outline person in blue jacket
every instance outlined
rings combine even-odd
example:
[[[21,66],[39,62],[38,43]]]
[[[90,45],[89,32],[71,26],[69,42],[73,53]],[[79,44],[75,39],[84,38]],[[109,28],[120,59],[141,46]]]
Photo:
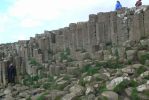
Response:
[[[120,10],[122,7],[121,3],[119,2],[121,1],[117,1],[115,8],[115,10]]]

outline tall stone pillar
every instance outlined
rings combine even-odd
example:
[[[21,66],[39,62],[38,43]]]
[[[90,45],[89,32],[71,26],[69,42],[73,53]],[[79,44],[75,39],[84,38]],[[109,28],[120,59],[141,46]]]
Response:
[[[98,13],[97,18],[96,28],[96,32],[97,40],[98,44],[103,43],[110,43],[111,41],[111,37],[110,22],[110,13]]]
[[[76,30],[77,26],[76,23],[70,23],[69,26],[69,30],[71,38],[71,42],[70,47],[71,54],[74,58],[76,56],[75,53],[77,48],[76,39],[77,38],[76,34]]]
[[[2,61],[0,61],[0,85],[4,84],[3,83],[2,70]]]
[[[128,23],[128,18],[124,16],[122,17],[117,17],[117,32],[118,38],[117,36],[118,40],[118,45],[122,45],[125,41],[129,40],[129,36]]]
[[[115,12],[111,12],[110,14],[110,18],[111,28],[110,26],[111,30],[111,40],[113,45],[117,45],[118,44],[118,40],[117,27],[117,13]]]
[[[56,37],[56,51],[59,52],[64,50],[64,36],[61,30],[57,30],[56,33],[57,34]]]
[[[6,60],[2,61],[2,65],[1,63],[2,69],[2,81],[4,86],[8,85],[7,84],[7,79],[6,81],[7,77],[7,74],[8,62],[9,61]]]
[[[133,18],[131,19],[132,21],[132,25],[131,23],[129,30],[130,28],[129,33],[129,40],[135,41],[138,42],[141,38],[145,36],[144,31],[144,22],[143,18],[144,20],[143,13],[139,13],[139,14],[132,15],[134,16],[130,18]]]
[[[148,36],[149,36],[149,8],[148,10],[144,12],[144,23],[145,33],[145,37]]]
[[[89,20],[87,24],[87,29],[88,33],[87,31],[88,35],[88,39],[90,40],[88,40],[89,44],[87,52],[88,50],[91,54],[92,53],[94,52],[92,48],[97,44],[96,30],[96,29],[97,15],[93,14],[92,14],[90,15],[89,16]]]
[[[21,81],[21,77],[25,74],[23,70],[26,68],[22,68],[22,59],[23,61],[22,57],[17,56],[15,57],[16,71],[16,78],[17,80],[15,81],[20,82]]]

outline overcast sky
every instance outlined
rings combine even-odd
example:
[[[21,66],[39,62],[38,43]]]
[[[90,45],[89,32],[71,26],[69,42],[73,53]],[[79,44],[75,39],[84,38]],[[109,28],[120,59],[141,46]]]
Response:
[[[69,23],[75,23],[81,21],[87,21],[88,19],[88,15],[91,14],[96,14],[99,12],[112,11],[116,8],[115,7],[116,0],[0,0],[0,43],[3,43],[14,42],[21,39],[29,39],[29,37],[34,36],[38,33],[39,34],[44,32],[44,30],[52,30],[62,28],[69,25]],[[137,0],[120,0],[122,6],[127,7],[133,7],[136,1]],[[143,0],[143,5],[147,5],[149,4],[149,0]]]

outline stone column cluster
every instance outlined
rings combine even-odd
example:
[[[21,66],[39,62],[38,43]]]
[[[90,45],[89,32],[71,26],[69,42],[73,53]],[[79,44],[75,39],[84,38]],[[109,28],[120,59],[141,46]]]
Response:
[[[69,48],[71,55],[72,58],[77,60],[77,57],[79,53],[76,52],[80,51],[84,51],[88,52],[91,56],[93,58],[100,58],[98,57],[97,56],[97,51],[100,56],[102,52],[98,52],[106,46],[111,45],[116,46],[120,46],[124,44],[122,43],[129,40],[131,41],[138,42],[141,38],[148,37],[149,35],[149,7],[146,7],[136,12],[135,8],[131,9],[126,9],[126,8],[120,11],[92,14],[89,15],[89,20],[85,22],[71,23],[70,23],[68,27],[61,28],[57,30],[48,31],[44,31],[44,33],[40,34],[36,34],[35,37],[31,37],[30,40],[21,40],[15,43],[1,44],[0,47],[0,84],[4,85],[7,83],[6,80],[7,75],[6,70],[8,66],[9,63],[12,62],[15,64],[17,71],[17,79],[21,81],[21,75],[23,75],[26,73],[34,73],[34,74],[38,73],[36,67],[29,64],[30,59],[33,58],[39,63],[42,64],[46,64],[48,63],[50,59],[55,59],[53,55],[55,55]],[[48,65],[49,67],[49,71],[52,71],[53,67]],[[56,67],[57,70],[60,67]],[[36,69],[32,71],[31,69]],[[54,72],[57,74],[57,71]]]

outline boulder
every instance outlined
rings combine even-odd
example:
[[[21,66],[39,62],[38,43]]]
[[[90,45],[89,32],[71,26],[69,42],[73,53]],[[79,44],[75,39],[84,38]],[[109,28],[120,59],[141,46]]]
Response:
[[[110,82],[110,83],[106,85],[107,89],[112,90],[119,84],[124,80],[130,80],[130,78],[128,77],[118,77],[114,79]]]
[[[79,85],[74,85],[74,86],[70,88],[70,92],[76,95],[76,96],[80,96],[84,94],[85,90],[85,88]]]
[[[118,100],[118,94],[112,91],[104,91],[101,95],[105,97],[106,98],[108,99],[106,100]]]

